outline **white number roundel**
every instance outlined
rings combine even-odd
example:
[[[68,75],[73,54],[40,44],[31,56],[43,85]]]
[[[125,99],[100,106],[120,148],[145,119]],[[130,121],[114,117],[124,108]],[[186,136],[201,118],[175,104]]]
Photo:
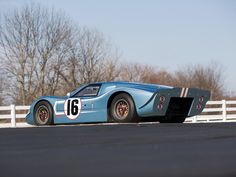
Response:
[[[64,112],[66,116],[70,119],[72,119],[72,120],[77,118],[79,115],[81,110],[82,104],[80,99],[76,98],[70,98],[66,100],[64,104]]]

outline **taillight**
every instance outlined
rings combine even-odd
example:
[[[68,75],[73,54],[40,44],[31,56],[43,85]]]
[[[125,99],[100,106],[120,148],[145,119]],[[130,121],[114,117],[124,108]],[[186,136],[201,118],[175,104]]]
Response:
[[[164,109],[163,108],[163,105],[165,101],[166,97],[165,99],[165,95],[164,97],[163,95],[159,97],[159,101],[157,105],[157,109],[160,110]]]
[[[199,97],[199,103],[202,104],[204,100],[204,98],[203,97]]]
[[[202,104],[198,104],[197,106],[197,110],[200,110],[202,106],[200,105]]]
[[[161,103],[164,103],[165,99],[165,97],[164,96],[160,96],[159,100],[160,100]]]
[[[202,95],[200,98],[199,96],[198,103],[196,108],[199,112],[201,110],[203,102],[204,102],[204,97]]]
[[[164,109],[163,108],[163,105],[161,103],[157,105],[157,109],[160,110]]]

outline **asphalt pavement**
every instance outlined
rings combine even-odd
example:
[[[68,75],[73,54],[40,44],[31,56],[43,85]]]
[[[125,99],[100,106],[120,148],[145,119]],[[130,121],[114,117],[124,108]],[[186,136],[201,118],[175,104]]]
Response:
[[[162,177],[236,177],[236,123],[216,123],[208,124],[149,124],[109,125],[73,126],[42,127],[36,128],[10,128],[0,129],[0,177],[54,177],[83,177],[92,176],[113,177],[113,176]]]

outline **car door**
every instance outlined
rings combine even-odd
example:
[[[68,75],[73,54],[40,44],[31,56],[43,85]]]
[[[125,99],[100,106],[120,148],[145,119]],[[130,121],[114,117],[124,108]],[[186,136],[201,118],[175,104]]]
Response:
[[[81,100],[81,106],[82,112],[85,111],[91,111],[93,110],[93,106],[94,98],[96,98],[99,92],[101,84],[93,84],[89,85],[74,95],[73,98],[77,98]]]
[[[81,105],[79,105],[80,111],[79,115],[76,121],[81,122],[98,122],[99,120],[99,119],[95,113],[94,108],[94,100],[98,95],[101,85],[102,84],[91,84],[86,87],[71,97],[72,100],[79,100],[79,101]],[[73,108],[70,109],[73,110]]]
[[[66,100],[62,101],[57,101],[57,102],[54,106],[54,107],[56,118],[54,122],[57,123],[71,123],[100,122],[104,121],[104,115],[100,115],[95,111],[94,110],[94,100],[98,95],[101,85],[102,84],[91,84],[81,89],[83,90],[80,90],[76,93],[68,97]],[[57,110],[62,110],[58,112]]]

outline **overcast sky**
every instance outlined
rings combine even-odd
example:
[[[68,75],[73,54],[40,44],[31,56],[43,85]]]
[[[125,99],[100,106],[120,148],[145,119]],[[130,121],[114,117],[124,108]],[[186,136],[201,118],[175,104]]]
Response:
[[[232,0],[196,0],[194,1],[188,0],[115,0],[36,0],[33,2],[39,2],[45,6],[52,7],[63,11],[70,16],[75,23],[98,29],[99,31],[103,32],[122,53],[121,61],[122,60],[148,64],[173,71],[180,68],[184,65],[191,64],[209,64],[213,61],[222,64],[225,70],[226,83],[229,91],[236,91],[236,1]],[[4,13],[31,1],[29,0],[0,0],[0,13]]]

